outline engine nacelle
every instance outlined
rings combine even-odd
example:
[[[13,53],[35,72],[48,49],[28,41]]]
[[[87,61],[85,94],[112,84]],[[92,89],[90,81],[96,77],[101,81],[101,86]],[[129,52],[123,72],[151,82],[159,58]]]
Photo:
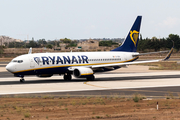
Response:
[[[78,67],[80,68],[75,68],[73,72],[73,75],[78,78],[86,78],[93,75],[93,70],[90,68]]]
[[[35,76],[39,77],[50,77],[54,75],[52,74],[40,74]]]

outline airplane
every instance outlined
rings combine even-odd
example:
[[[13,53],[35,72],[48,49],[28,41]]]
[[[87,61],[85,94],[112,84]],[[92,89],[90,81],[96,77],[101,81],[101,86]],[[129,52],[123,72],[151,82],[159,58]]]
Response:
[[[54,75],[55,74],[64,75],[64,80],[71,80],[73,75],[77,78],[86,78],[89,82],[89,80],[93,80],[95,79],[94,74],[98,72],[104,72],[118,69],[132,64],[145,63],[163,61],[169,59],[173,50],[173,46],[167,55],[164,59],[152,60],[140,61],[132,62],[138,59],[140,55],[156,53],[160,53],[167,52],[167,51],[154,52],[150,53],[142,53],[136,52],[139,38],[140,27],[141,23],[142,16],[137,16],[137,17],[134,23],[122,45],[110,51],[102,52],[85,52],[53,53],[32,53],[32,48],[30,48],[29,53],[24,55],[19,56],[13,59],[6,67],[7,71],[13,73],[15,77],[21,77],[20,82],[25,82],[24,77],[24,76],[29,75],[35,75],[39,77],[50,77]]]

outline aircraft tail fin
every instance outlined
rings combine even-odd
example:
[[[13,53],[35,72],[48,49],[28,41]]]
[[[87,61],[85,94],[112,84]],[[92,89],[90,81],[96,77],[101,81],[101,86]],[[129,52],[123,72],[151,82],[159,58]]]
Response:
[[[131,29],[126,38],[121,46],[116,48],[110,51],[117,51],[132,52],[136,52],[139,38],[139,35],[141,23],[142,16],[137,16],[137,17]]]

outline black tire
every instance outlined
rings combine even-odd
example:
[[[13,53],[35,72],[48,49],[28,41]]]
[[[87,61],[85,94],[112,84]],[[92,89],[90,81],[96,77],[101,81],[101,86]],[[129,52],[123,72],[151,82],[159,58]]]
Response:
[[[64,80],[68,80],[67,75],[64,75]]]
[[[86,81],[90,81],[90,77],[85,78],[88,80]]]
[[[93,76],[87,77],[88,82],[89,81],[91,81],[95,80],[94,74]]]
[[[20,79],[20,82],[23,83],[25,81],[22,77],[22,79]]]
[[[70,75],[64,75],[64,80],[71,80],[72,78],[72,76]]]
[[[72,78],[72,76],[71,75],[67,75],[68,80],[71,80]]]

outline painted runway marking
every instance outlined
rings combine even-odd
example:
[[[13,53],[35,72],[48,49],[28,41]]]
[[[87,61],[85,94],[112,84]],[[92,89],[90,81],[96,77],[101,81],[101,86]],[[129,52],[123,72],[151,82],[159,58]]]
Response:
[[[85,82],[84,83],[84,84],[95,87],[102,88],[109,88],[107,87],[100,86],[94,85],[89,83],[89,81]]]

